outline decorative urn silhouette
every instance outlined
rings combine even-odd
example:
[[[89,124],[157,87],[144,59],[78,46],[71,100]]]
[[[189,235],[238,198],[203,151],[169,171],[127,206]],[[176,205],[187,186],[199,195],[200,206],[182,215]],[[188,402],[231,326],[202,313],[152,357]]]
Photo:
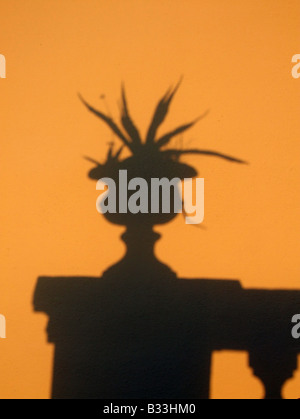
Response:
[[[110,145],[106,161],[102,163],[90,158],[85,158],[96,165],[89,173],[90,178],[97,181],[105,177],[113,179],[116,185],[117,209],[119,205],[119,173],[122,169],[127,171],[128,181],[138,177],[146,180],[149,185],[153,178],[173,180],[177,178],[178,182],[186,178],[193,178],[197,176],[197,171],[191,166],[181,162],[180,158],[184,155],[193,154],[213,156],[221,158],[231,162],[245,163],[241,160],[215,151],[198,149],[176,149],[167,147],[173,138],[194,126],[198,121],[206,116],[208,112],[191,122],[182,125],[159,137],[156,133],[166,117],[172,100],[180,85],[180,81],[175,88],[170,88],[158,103],[148,130],[145,140],[143,140],[138,129],[130,116],[124,87],[122,86],[121,127],[110,117],[90,105],[80,96],[82,101],[88,109],[106,123],[123,144],[115,153],[114,144]],[[162,266],[156,259],[153,252],[154,243],[160,236],[153,232],[153,226],[168,223],[178,215],[174,208],[174,201],[179,191],[174,187],[174,195],[170,194],[170,213],[164,213],[161,203],[158,213],[151,213],[151,197],[149,196],[148,203],[149,207],[147,213],[141,213],[133,214],[129,212],[123,213],[117,211],[116,213],[106,212],[104,215],[107,220],[114,224],[126,226],[127,231],[122,237],[127,246],[127,254],[123,262],[123,268],[131,270],[129,266],[129,254],[131,263],[135,258],[144,259],[152,272],[157,263]],[[122,160],[121,156],[124,146],[132,155]],[[129,199],[134,192],[127,193]]]

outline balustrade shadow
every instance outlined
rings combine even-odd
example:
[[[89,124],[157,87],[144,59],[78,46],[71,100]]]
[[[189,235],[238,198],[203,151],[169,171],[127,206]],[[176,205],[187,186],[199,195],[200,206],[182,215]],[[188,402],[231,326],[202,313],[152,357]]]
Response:
[[[147,242],[145,231],[139,229],[136,236],[125,235],[130,250],[122,261],[104,273],[102,277],[39,278],[35,292],[34,301],[35,310],[47,313],[49,317],[48,340],[56,345],[53,373],[53,398],[115,398],[127,399],[134,398],[157,399],[161,398],[182,399],[208,399],[210,391],[211,354],[217,350],[240,350],[249,352],[249,364],[266,387],[266,398],[280,399],[283,385],[297,367],[297,355],[300,351],[299,343],[291,337],[291,317],[299,311],[300,291],[268,290],[245,290],[236,280],[194,279],[180,279],[167,267],[156,260],[151,248],[158,238],[157,234],[148,235]],[[140,257],[131,259],[132,252]]]

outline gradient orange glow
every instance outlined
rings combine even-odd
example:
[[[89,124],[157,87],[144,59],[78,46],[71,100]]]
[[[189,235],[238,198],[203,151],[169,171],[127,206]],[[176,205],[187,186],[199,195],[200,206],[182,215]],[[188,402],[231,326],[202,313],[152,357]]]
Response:
[[[158,230],[164,235],[157,247],[157,255],[182,277],[240,279],[244,287],[299,289],[300,177],[299,167],[300,137],[299,105],[300,81],[291,78],[292,56],[300,52],[299,0],[151,0],[62,0],[0,0],[0,53],[6,56],[8,78],[0,80],[1,150],[0,156],[1,222],[0,248],[1,256],[0,310],[7,318],[7,339],[0,340],[0,398],[48,398],[50,394],[53,347],[46,343],[46,316],[33,313],[32,296],[38,275],[98,275],[121,257],[125,247],[119,239],[122,229],[109,224],[95,210],[97,193],[94,183],[86,179],[90,165],[82,155],[103,159],[112,136],[102,123],[86,111],[78,99],[77,92],[81,92],[87,100],[105,111],[105,105],[117,117],[121,82],[125,81],[131,113],[139,126],[145,133],[156,103],[168,86],[184,75],[184,81],[174,102],[164,129],[193,119],[209,108],[211,113],[183,137],[183,144],[218,150],[250,161],[248,166],[233,165],[217,159],[196,156],[187,158],[205,179],[205,220],[202,228],[187,226],[182,216]],[[262,385],[252,376],[244,353],[216,353],[213,358],[212,397],[241,397],[258,398],[262,396]],[[286,398],[300,398],[300,371],[284,390]],[[107,106],[99,97],[106,94]]]

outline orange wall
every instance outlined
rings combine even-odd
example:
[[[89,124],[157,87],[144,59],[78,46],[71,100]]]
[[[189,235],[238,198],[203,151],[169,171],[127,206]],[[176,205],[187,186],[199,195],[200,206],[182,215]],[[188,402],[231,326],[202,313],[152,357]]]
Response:
[[[124,249],[119,237],[123,230],[106,222],[95,210],[96,191],[94,183],[85,176],[91,165],[81,157],[86,154],[100,160],[104,157],[111,134],[101,123],[84,109],[77,96],[79,90],[90,102],[106,110],[99,97],[105,93],[112,114],[117,115],[121,81],[125,80],[132,115],[145,133],[155,104],[166,88],[183,74],[184,82],[175,100],[165,129],[194,118],[210,107],[211,113],[184,137],[184,143],[218,150],[249,160],[250,166],[242,166],[204,157],[188,157],[187,161],[198,167],[206,183],[206,215],[202,229],[185,225],[183,217],[162,228],[163,238],[156,249],[158,255],[183,277],[207,277],[240,279],[244,287],[281,288],[300,288],[299,276],[300,230],[299,115],[300,81],[291,77],[291,57],[299,52],[299,28],[300,4],[298,0],[109,0],[0,0],[0,51],[7,59],[7,79],[0,79],[0,133],[1,143],[0,164],[1,216],[0,255],[1,261],[0,312],[7,318],[7,339],[0,340],[0,398],[46,398],[50,393],[53,347],[46,343],[46,316],[32,312],[31,300],[37,277],[41,275],[98,275],[121,256]],[[251,374],[245,354],[223,353],[214,355],[212,397],[261,397],[262,386]],[[300,398],[300,371],[285,389],[285,397]]]

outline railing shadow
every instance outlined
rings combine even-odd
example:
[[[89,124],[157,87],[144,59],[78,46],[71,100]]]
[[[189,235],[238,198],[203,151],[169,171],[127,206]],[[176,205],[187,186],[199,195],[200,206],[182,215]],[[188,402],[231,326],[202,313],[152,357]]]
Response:
[[[151,254],[152,269],[145,259],[133,260],[130,267],[126,258],[104,274],[102,278],[80,277],[56,278],[39,277],[33,302],[35,310],[47,313],[50,319],[48,329],[48,340],[55,344],[55,353],[52,397],[57,398],[140,398],[205,399],[209,398],[211,355],[214,350],[240,350],[249,352],[249,364],[266,387],[266,399],[280,399],[283,385],[297,367],[297,355],[300,351],[299,343],[291,337],[291,318],[298,310],[300,302],[300,291],[244,290],[238,281],[205,279],[179,279],[161,263],[154,264]]]

